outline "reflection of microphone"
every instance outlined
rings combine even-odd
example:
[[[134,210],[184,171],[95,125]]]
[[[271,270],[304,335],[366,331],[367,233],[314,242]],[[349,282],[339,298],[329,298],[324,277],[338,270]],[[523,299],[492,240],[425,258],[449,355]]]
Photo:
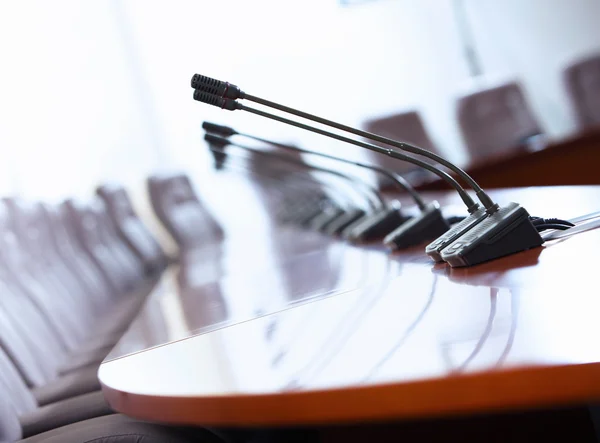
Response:
[[[311,221],[323,212],[324,207],[334,204],[338,204],[340,193],[338,188],[334,188],[328,183],[317,182],[308,172],[295,172],[291,174],[272,173],[246,166],[246,171],[259,176],[263,179],[267,179],[271,188],[285,197],[285,193],[281,188],[288,189],[295,194],[291,202],[284,199],[285,208],[278,212],[278,219],[285,223],[293,223],[308,227]],[[346,201],[342,201],[341,206],[345,209],[345,214],[332,222],[327,230],[341,219],[349,219],[348,224],[364,216],[367,212],[359,208],[349,207],[347,201],[354,201],[351,197],[345,196]],[[218,169],[222,169],[225,159],[233,155],[225,152],[223,148],[215,147],[211,142],[208,147],[219,162],[214,166]],[[322,190],[330,188],[334,191],[329,194],[335,198],[333,202]],[[316,189],[306,192],[312,186]],[[269,164],[270,169],[276,165]],[[294,183],[298,180],[303,183]]]
[[[229,127],[208,122],[204,122],[202,126],[207,132],[225,137],[239,135],[277,147],[299,153],[317,156],[360,167],[385,176],[392,180],[400,190],[408,192],[415,201],[422,212],[428,215],[432,207],[442,220],[439,231],[423,230],[424,237],[419,238],[415,235],[411,235],[412,242],[418,243],[438,236],[447,230],[449,226],[445,222],[436,204],[426,205],[416,190],[402,177],[386,169],[371,165],[341,158],[335,156],[269,140],[247,134],[240,133]],[[396,207],[391,207],[353,225],[345,233],[344,237],[356,241],[368,241],[386,236],[400,225],[401,225],[410,219],[402,215]],[[332,234],[340,232],[351,224],[346,220],[342,218],[339,222],[332,224],[326,232]]]
[[[286,144],[273,141],[248,134],[238,132],[230,127],[216,124],[204,121],[202,126],[207,132],[224,137],[229,137],[234,135],[238,135],[264,143],[280,148],[290,150],[304,154],[313,155],[348,164],[367,169],[371,171],[384,176],[391,180],[400,190],[408,192],[418,206],[421,210],[425,209],[426,205],[419,194],[410,184],[406,179],[392,171],[376,166],[349,160],[321,152],[313,151]]]
[[[211,146],[217,146],[222,149],[229,145],[237,147],[253,153],[253,154],[276,158],[285,162],[314,170],[318,172],[324,172],[350,182],[356,188],[357,184],[361,186],[359,188],[369,204],[370,209],[377,210],[385,208],[386,204],[381,197],[375,190],[364,183],[357,180],[345,174],[326,168],[310,165],[286,155],[255,149],[232,142],[227,139],[210,134],[205,134],[205,139]],[[340,207],[327,207],[323,213],[312,220],[310,226],[315,229],[323,231],[331,222],[346,213]]]
[[[398,148],[404,151],[423,156],[435,161],[456,173],[474,189],[478,198],[485,208],[485,214],[476,214],[477,207],[467,204],[470,215],[453,229],[449,238],[442,239],[443,246],[432,247],[427,251],[435,260],[440,257],[452,266],[467,266],[472,265],[541,245],[544,241],[530,220],[528,212],[518,204],[512,203],[501,209],[470,176],[461,169],[438,155],[417,147],[331,121],[245,93],[236,86],[231,84],[199,75],[195,75],[192,79],[195,99],[224,109],[233,110],[239,109],[337,139],[342,140],[340,136],[243,105],[234,100],[245,99],[331,127]],[[365,144],[360,146],[401,160],[414,162],[415,158],[405,156],[391,149]],[[361,142],[353,141],[355,145]],[[415,228],[410,226],[405,229]]]

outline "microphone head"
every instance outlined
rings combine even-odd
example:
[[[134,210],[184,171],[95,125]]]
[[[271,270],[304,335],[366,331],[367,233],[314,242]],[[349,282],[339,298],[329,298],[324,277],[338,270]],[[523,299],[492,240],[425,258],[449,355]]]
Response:
[[[233,128],[205,121],[202,124],[202,128],[206,131],[210,133],[224,137],[232,136],[238,134]]]
[[[244,97],[243,92],[235,85],[199,74],[194,74],[191,80],[191,87],[194,89],[224,98],[233,99],[233,100]]]
[[[236,101],[227,98],[223,98],[213,94],[207,93],[198,89],[194,91],[193,96],[194,100],[224,109],[229,110],[234,110],[239,109],[239,105]]]
[[[427,205],[426,209],[387,235],[384,240],[384,244],[393,250],[398,250],[410,247],[438,237],[450,229],[450,225],[442,214],[439,205],[435,200]]]

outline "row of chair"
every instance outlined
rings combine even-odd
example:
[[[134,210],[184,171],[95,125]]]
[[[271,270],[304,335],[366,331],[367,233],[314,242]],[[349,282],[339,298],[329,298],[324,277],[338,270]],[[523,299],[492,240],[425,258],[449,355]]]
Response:
[[[57,206],[8,198],[0,202],[0,375],[0,441],[16,441],[24,438],[26,442],[141,441],[223,441],[208,430],[167,427],[143,422],[115,414],[104,400],[97,375],[97,368],[125,331],[169,263],[169,259],[136,213],[124,189],[113,185],[98,188],[97,197],[88,204],[69,199]]]
[[[510,82],[468,94],[458,99],[456,106],[456,116],[471,162],[475,163],[483,161],[487,158],[523,148],[530,144],[538,142],[544,132],[528,103],[521,85],[516,82]],[[600,54],[570,65],[564,72],[564,82],[574,113],[579,130],[584,131],[600,125]],[[434,152],[439,152],[427,131],[420,115],[415,110],[370,120],[364,124],[366,130],[381,135],[411,143]],[[400,172],[407,172],[413,166],[394,163],[394,169]],[[373,160],[378,163],[382,162],[381,156],[372,155]]]

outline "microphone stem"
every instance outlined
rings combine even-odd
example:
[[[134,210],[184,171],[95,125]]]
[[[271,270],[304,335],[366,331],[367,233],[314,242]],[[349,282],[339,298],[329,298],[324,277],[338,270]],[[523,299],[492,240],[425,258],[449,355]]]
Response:
[[[245,93],[240,98],[245,99],[291,114],[328,126],[363,137],[375,141],[389,145],[411,153],[427,157],[441,164],[454,172],[467,182],[474,191],[482,203],[490,213],[496,212],[497,206],[493,201],[477,183],[464,171],[460,168],[436,154],[409,144],[397,141],[338,123],[264,99]],[[388,155],[392,156],[393,151],[386,149]],[[249,109],[243,106],[240,109]]]
[[[344,159],[324,153],[304,149],[293,146],[275,142],[258,137],[241,133],[237,134],[248,138],[282,148],[310,155],[314,155],[349,164],[374,171],[389,178],[401,191],[405,191],[409,193],[418,206],[420,210],[424,210],[426,205],[421,197],[405,178],[400,175],[392,172],[386,169],[375,166]]]
[[[264,117],[322,135],[344,142],[368,149],[372,151],[384,154],[396,159],[414,164],[435,174],[447,182],[457,191],[470,213],[474,212],[478,206],[460,184],[452,177],[448,174],[425,162],[389,149],[383,148],[326,131],[272,114],[237,103],[239,109]]]

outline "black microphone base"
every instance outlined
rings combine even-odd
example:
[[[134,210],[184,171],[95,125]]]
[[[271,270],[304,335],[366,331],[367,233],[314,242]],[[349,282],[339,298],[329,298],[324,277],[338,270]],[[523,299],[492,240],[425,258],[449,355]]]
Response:
[[[453,267],[459,267],[470,266],[543,245],[544,241],[529,218],[529,213],[517,203],[511,203],[501,208],[495,213],[490,215],[469,231],[444,249],[441,254],[443,260]]]
[[[329,224],[345,213],[343,209],[334,207],[330,207],[325,209],[322,213],[310,221],[309,228],[315,230],[322,232]]]
[[[484,208],[480,208],[468,216],[460,222],[452,226],[449,230],[439,237],[433,242],[428,245],[425,250],[426,254],[430,256],[435,262],[443,262],[441,254],[442,250],[486,218],[488,214]]]
[[[286,222],[292,224],[294,224],[305,227],[308,227],[313,219],[321,214],[323,210],[319,203],[316,203],[312,205],[304,205],[299,208],[294,208],[291,215],[287,217]]]
[[[450,229],[450,225],[442,215],[439,204],[435,201],[428,204],[425,210],[387,235],[384,240],[384,244],[392,250],[398,250],[407,248],[428,241],[441,235]]]
[[[375,214],[361,222],[356,226],[352,226],[350,231],[345,230],[343,234],[346,239],[352,242],[361,243],[379,240],[409,220],[411,218],[401,213],[399,208],[389,208]]]
[[[347,212],[343,215],[338,218],[334,221],[330,223],[324,231],[324,233],[331,235],[336,235],[340,234],[343,230],[355,222],[361,219],[365,216],[366,212],[360,209],[355,209]]]

